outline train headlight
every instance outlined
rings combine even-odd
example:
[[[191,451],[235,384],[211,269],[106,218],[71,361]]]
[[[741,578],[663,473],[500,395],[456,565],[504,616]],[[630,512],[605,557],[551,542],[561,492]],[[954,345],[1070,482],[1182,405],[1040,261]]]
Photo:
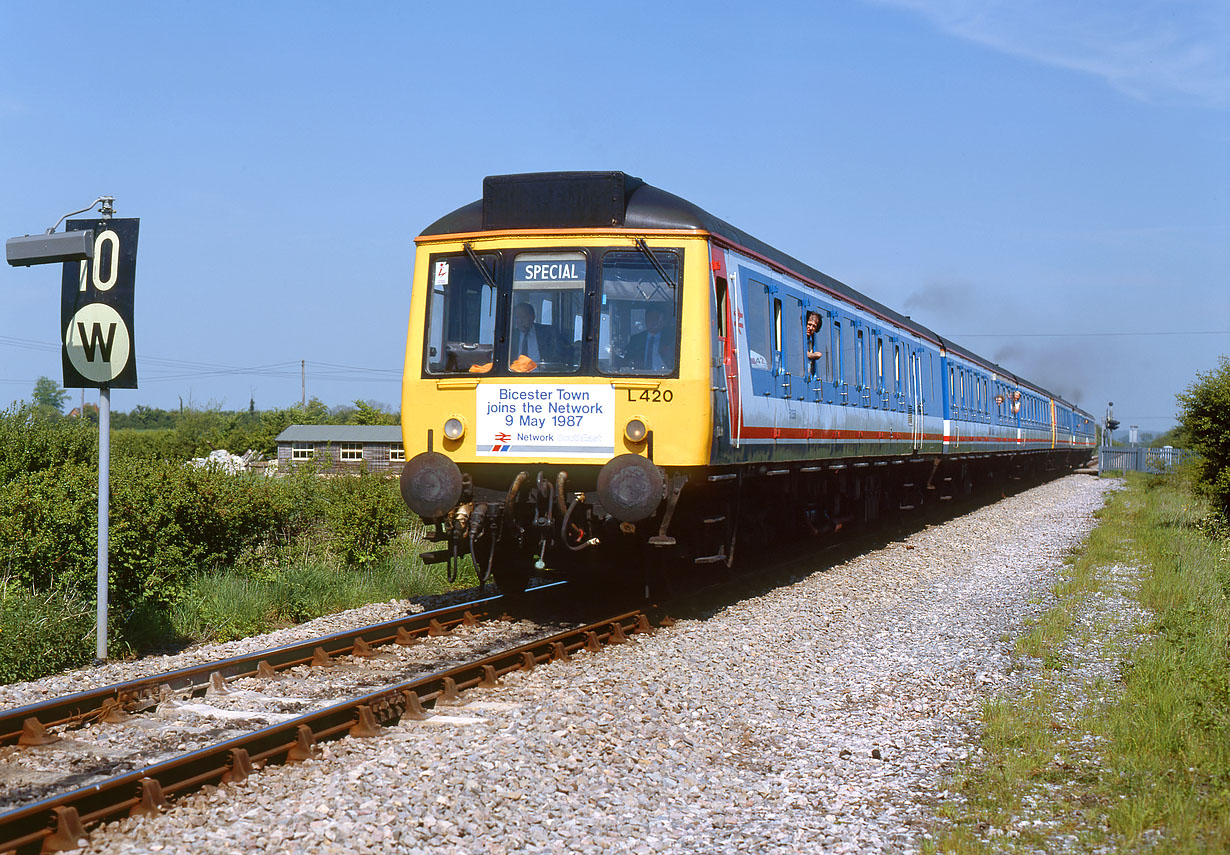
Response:
[[[633,418],[626,423],[624,434],[630,443],[638,443],[642,441],[646,438],[648,431],[647,425],[643,419],[639,418]]]
[[[458,417],[454,416],[449,418],[444,424],[443,429],[444,436],[448,439],[454,441],[458,440],[464,436],[466,428],[464,422]]]

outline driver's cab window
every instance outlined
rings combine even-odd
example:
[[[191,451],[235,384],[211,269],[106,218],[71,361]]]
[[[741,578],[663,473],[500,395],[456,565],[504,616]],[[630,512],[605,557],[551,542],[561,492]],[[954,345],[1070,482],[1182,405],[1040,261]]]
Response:
[[[425,364],[429,373],[485,373],[491,370],[494,350],[496,294],[472,257],[463,254],[454,256],[434,256],[432,260],[425,355]],[[491,253],[475,256],[495,282],[496,256]]]
[[[507,356],[509,370],[515,373],[573,373],[578,369],[580,345],[583,333],[583,314],[586,274],[586,255],[581,252],[520,253],[514,258],[512,300]]]
[[[602,279],[600,295],[598,367],[601,372],[609,374],[667,375],[675,372],[677,359],[678,303],[678,254],[670,251],[653,251],[657,266],[641,251],[621,251],[606,252],[602,262]]]

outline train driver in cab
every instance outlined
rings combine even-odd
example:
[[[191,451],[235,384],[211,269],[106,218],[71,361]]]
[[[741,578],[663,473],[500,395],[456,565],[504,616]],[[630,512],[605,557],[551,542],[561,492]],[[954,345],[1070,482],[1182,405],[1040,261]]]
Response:
[[[524,372],[533,371],[543,362],[557,362],[561,360],[560,343],[555,331],[551,326],[535,323],[536,311],[529,302],[520,302],[515,305],[513,312],[513,328],[511,337],[510,364],[511,370]]]
[[[650,373],[670,373],[675,367],[675,336],[673,328],[667,323],[668,315],[668,308],[665,304],[654,303],[646,306],[644,317],[645,329],[631,336],[625,350],[626,363],[633,368]]]

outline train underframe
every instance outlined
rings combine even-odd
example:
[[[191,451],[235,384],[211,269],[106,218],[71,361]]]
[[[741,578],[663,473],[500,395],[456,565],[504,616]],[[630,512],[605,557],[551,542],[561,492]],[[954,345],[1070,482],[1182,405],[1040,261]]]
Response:
[[[449,562],[451,570],[469,555],[481,582],[491,577],[504,593],[523,591],[533,575],[600,578],[607,582],[649,586],[656,576],[691,566],[732,567],[740,554],[755,554],[792,538],[830,534],[936,502],[967,496],[979,487],[1058,475],[1085,462],[1089,451],[1064,449],[1003,454],[929,455],[884,459],[754,464],[730,467],[660,468],[636,455],[623,455],[603,466],[512,468],[501,466],[476,467],[462,475],[451,462],[433,461],[448,475],[444,501],[422,514],[423,476],[408,465],[402,479],[403,496],[425,521],[431,548],[420,555],[425,563]],[[426,478],[428,490],[442,478]]]

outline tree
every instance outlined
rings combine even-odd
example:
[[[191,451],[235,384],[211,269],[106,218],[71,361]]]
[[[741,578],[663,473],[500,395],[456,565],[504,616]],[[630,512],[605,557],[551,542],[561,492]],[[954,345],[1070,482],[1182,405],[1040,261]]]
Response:
[[[1166,446],[1171,446],[1177,448],[1186,448],[1189,444],[1182,427],[1177,425],[1164,433],[1155,436],[1149,441],[1149,446],[1155,448],[1160,448]]]
[[[1230,357],[1221,356],[1218,370],[1197,374],[1197,380],[1184,392],[1176,396],[1180,406],[1180,424],[1193,449],[1202,456],[1197,465],[1197,477],[1207,495],[1213,500],[1224,515],[1230,516]]]
[[[379,402],[368,402],[361,400],[354,400],[355,410],[346,418],[346,423],[357,425],[396,425],[399,421],[397,414],[387,412]]]
[[[34,385],[32,396],[34,406],[41,411],[61,414],[64,404],[70,398],[70,393],[53,380],[45,376],[40,376]]]

